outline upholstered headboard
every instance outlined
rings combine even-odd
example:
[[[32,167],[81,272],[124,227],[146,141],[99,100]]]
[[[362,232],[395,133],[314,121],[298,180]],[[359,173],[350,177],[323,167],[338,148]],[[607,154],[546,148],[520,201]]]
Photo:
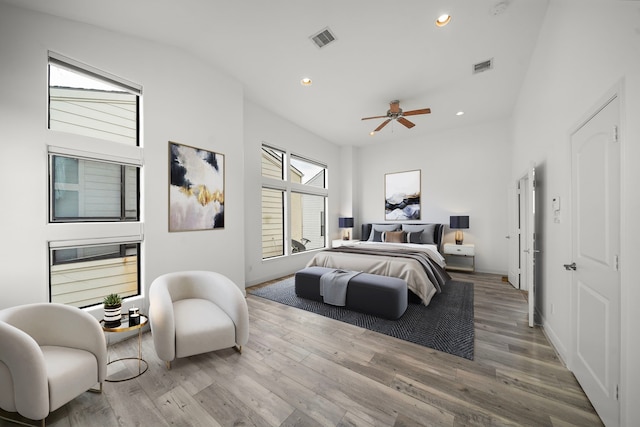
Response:
[[[413,229],[417,228],[422,225],[425,226],[434,225],[433,242],[438,246],[438,251],[442,252],[443,238],[446,224],[432,223],[376,223],[374,225],[382,225],[387,226],[396,225],[398,230],[402,230],[403,226],[410,227]],[[365,223],[361,227],[361,240],[364,241],[368,240],[372,230],[374,223]]]

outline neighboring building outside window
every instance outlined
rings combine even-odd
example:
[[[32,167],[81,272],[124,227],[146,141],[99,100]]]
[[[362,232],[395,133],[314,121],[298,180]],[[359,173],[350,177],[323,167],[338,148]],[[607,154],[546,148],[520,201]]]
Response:
[[[49,240],[50,301],[83,307],[101,304],[104,297],[113,292],[125,297],[140,295],[142,226],[140,215],[140,179],[142,168],[142,152],[139,127],[141,86],[49,51],[49,106],[47,144],[49,158],[49,231],[54,237]]]
[[[262,145],[262,258],[266,259],[326,247],[326,210],[328,194],[326,176],[327,167],[321,164],[267,145]]]

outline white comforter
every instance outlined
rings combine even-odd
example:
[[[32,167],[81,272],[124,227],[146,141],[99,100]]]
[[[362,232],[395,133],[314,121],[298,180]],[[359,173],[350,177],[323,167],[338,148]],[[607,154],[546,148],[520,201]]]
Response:
[[[402,249],[410,249],[427,253],[431,259],[437,262],[443,269],[445,265],[445,259],[438,250],[436,245],[426,244],[404,243],[371,242],[367,241],[360,241],[354,244],[357,245],[361,245],[364,247],[369,247],[387,249],[395,247]]]

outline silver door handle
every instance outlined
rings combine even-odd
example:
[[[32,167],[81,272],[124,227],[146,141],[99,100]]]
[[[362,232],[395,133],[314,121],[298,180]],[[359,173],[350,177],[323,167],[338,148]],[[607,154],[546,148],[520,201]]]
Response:
[[[530,250],[528,249],[526,249],[522,251],[525,253],[530,253]]]
[[[570,264],[564,264],[564,268],[569,271],[574,270],[574,271],[577,270],[577,267],[575,262],[574,262]]]

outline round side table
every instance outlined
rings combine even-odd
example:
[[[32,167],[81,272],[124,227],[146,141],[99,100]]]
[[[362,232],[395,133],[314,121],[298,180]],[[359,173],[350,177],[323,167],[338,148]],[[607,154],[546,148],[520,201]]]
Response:
[[[106,378],[105,381],[110,382],[118,382],[127,381],[138,377],[147,371],[148,367],[147,361],[142,358],[142,350],[141,343],[142,329],[148,322],[148,317],[141,314],[139,324],[133,325],[129,324],[129,315],[123,315],[120,326],[111,327],[105,326],[104,320],[100,320],[103,331],[107,332],[116,333],[128,332],[129,331],[138,330],[138,357],[127,357],[115,359],[108,362],[108,365],[119,361],[128,360],[138,360],[138,373],[129,377],[118,379],[110,379]]]

